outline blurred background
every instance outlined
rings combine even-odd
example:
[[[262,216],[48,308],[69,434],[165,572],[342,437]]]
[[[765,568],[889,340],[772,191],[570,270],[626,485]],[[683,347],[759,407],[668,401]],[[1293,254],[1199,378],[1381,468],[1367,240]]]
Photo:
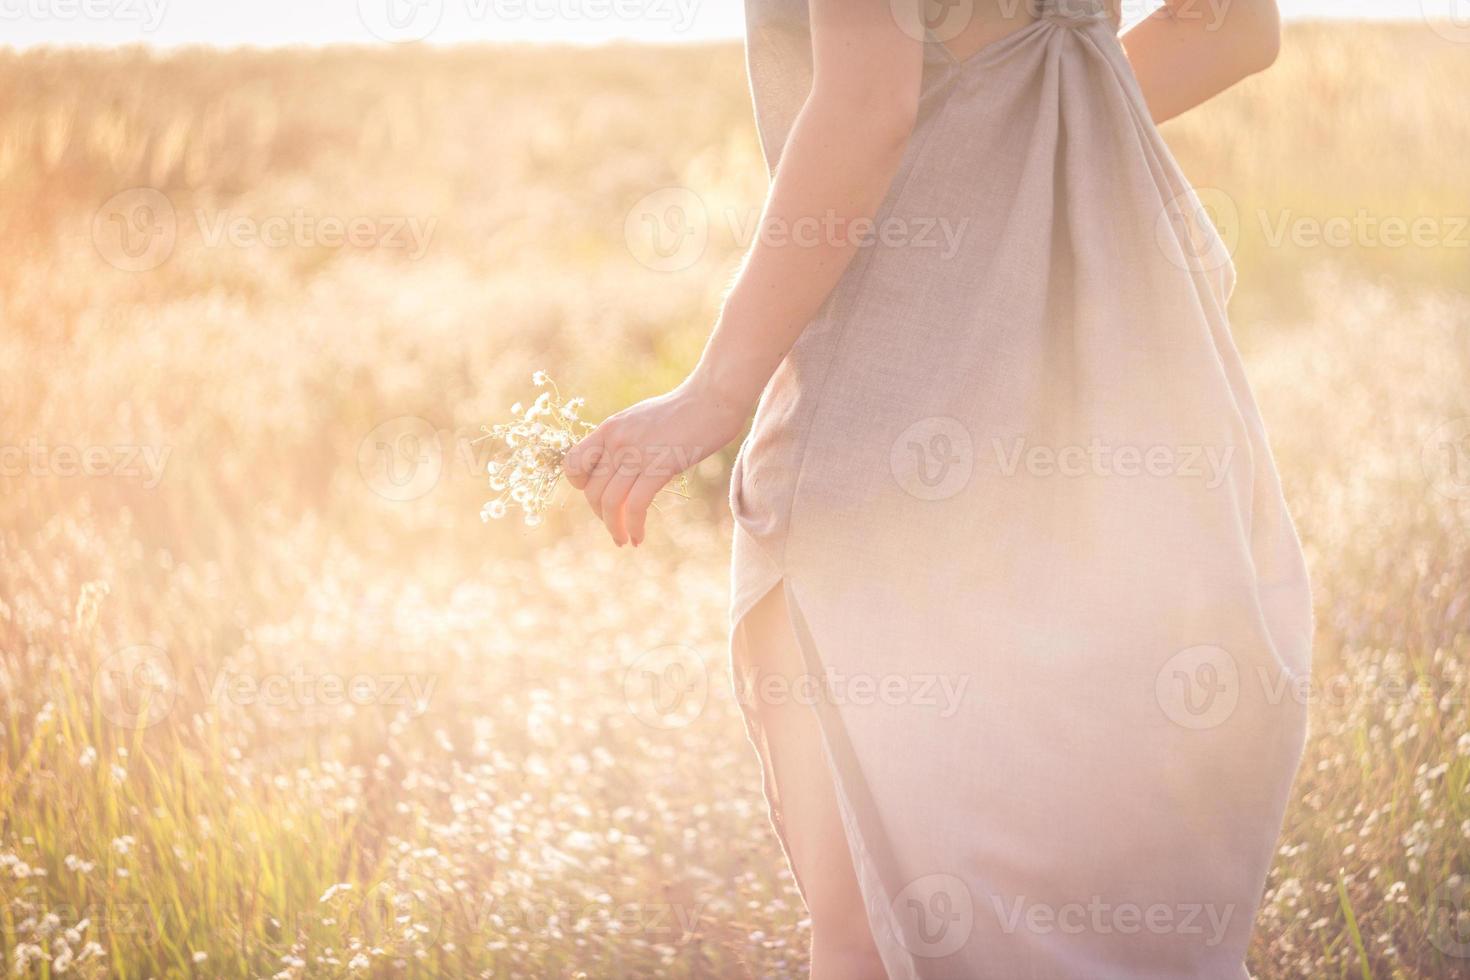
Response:
[[[580,507],[555,509],[538,529],[478,519],[487,491],[480,428],[536,394],[530,374],[546,369],[592,420],[676,383],[693,362],[752,229],[766,183],[743,73],[738,5],[662,0],[613,5],[501,0],[222,5],[168,0],[8,0],[0,4],[0,242],[0,946],[6,969],[25,976],[802,976],[806,935],[800,901],[770,830],[725,665],[728,449],[692,473],[690,499],[664,501],[643,550],[616,554]],[[1414,2],[1282,2],[1290,18],[1279,64],[1164,130],[1241,273],[1232,313],[1312,566],[1318,623],[1310,740],[1250,956],[1256,977],[1470,977],[1470,183],[1470,8]]]

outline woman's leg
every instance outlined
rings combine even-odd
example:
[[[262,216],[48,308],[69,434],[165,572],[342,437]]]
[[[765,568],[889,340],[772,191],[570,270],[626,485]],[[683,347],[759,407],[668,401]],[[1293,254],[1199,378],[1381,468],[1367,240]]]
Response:
[[[785,844],[806,901],[812,924],[811,977],[815,980],[882,980],[886,977],[870,929],[844,831],[810,693],[822,689],[809,682],[800,648],[790,624],[783,588],[774,588],[739,622],[737,639],[743,645],[742,690],[761,727]]]

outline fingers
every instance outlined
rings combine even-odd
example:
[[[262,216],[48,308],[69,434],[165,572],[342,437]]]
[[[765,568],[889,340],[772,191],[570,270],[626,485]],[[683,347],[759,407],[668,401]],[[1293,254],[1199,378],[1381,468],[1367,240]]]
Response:
[[[641,454],[635,447],[625,446],[615,448],[604,446],[583,491],[590,507],[600,519],[605,519],[604,500],[621,502],[621,495],[615,498],[608,493],[615,483],[620,485],[620,493],[625,495],[628,487],[641,469]]]
[[[563,461],[563,471],[568,481],[575,489],[582,490],[586,488],[605,449],[606,429],[605,425],[595,429],[569,451]]]
[[[630,444],[625,428],[605,422],[570,450],[563,462],[563,470],[569,483],[584,494],[590,508],[603,522],[615,544],[641,544],[645,536],[647,511],[654,497],[670,478],[667,467],[661,464],[662,455],[644,447]]]
[[[602,515],[601,503],[604,492],[614,476],[616,468],[610,454],[604,452],[599,455],[596,463],[592,468],[590,475],[586,478],[583,492],[590,508],[600,519]]]
[[[667,484],[670,477],[656,473],[645,472],[639,478],[627,494],[624,508],[627,534],[635,547],[641,544],[645,537],[647,511],[652,501],[659,491]]]
[[[629,491],[639,479],[639,473],[635,468],[625,465],[615,468],[616,472],[608,482],[601,496],[598,511],[615,544],[620,547],[627,543],[628,539],[624,514],[624,504]]]

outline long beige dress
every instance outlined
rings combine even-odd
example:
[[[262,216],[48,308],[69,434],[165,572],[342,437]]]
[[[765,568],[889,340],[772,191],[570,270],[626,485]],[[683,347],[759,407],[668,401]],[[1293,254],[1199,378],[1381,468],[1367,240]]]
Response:
[[[1238,978],[1303,743],[1306,711],[1293,686],[1309,667],[1312,625],[1307,575],[1262,426],[1225,318],[1234,275],[1228,254],[1150,119],[1108,13],[1090,0],[1045,0],[1038,19],[962,61],[930,42],[918,126],[878,217],[883,239],[862,250],[768,386],[734,472],[733,623],[771,589],[782,587],[808,668],[829,682],[815,706],[871,928],[892,978]],[[763,144],[772,169],[811,81],[806,0],[747,0],[749,69]]]

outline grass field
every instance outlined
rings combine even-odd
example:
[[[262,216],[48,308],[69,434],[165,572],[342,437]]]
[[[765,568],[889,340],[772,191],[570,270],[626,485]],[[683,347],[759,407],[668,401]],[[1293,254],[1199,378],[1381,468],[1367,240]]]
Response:
[[[637,555],[613,553],[575,507],[535,530],[477,519],[486,494],[477,428],[526,395],[536,367],[590,399],[590,418],[676,382],[698,351],[765,185],[738,49],[679,49],[109,53],[1,53],[0,241],[0,816],[0,947],[7,968],[28,976],[799,976],[805,961],[800,902],[770,831],[724,664],[728,451],[700,466],[690,500],[669,503]],[[1235,319],[1313,571],[1318,625],[1310,741],[1250,955],[1256,977],[1470,978],[1470,241],[1464,162],[1470,155],[1467,51],[1421,26],[1294,26],[1279,66],[1165,131],[1237,251]],[[665,271],[638,238],[640,200],[674,185],[694,191],[709,218],[707,248]],[[701,709],[658,725],[637,678],[670,647],[678,650]]]

